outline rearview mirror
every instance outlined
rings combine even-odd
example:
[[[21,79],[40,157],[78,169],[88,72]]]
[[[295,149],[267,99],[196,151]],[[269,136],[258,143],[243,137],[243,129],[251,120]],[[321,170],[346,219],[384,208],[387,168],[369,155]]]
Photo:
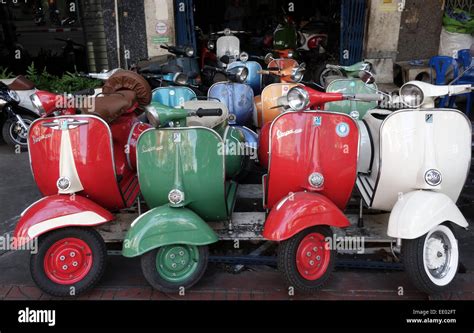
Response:
[[[366,71],[360,71],[359,74],[359,78],[366,84],[371,84],[375,83],[375,77],[370,72]]]
[[[265,63],[268,64],[272,61],[274,60],[273,55],[272,53],[268,53],[268,55],[267,53],[264,59]]]

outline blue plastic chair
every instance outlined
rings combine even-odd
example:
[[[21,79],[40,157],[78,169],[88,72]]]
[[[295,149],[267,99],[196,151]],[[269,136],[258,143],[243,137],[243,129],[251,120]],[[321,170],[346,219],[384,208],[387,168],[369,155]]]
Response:
[[[429,64],[430,68],[434,70],[436,74],[436,78],[434,84],[437,85],[443,85],[447,84],[446,79],[446,75],[449,69],[452,67],[454,77],[458,77],[459,69],[457,61],[453,57],[445,56],[435,56],[430,59]],[[452,108],[451,104],[454,105],[454,99],[450,99],[449,96],[445,96],[440,100],[439,107],[442,108],[449,102],[449,104]]]
[[[458,56],[457,60],[461,68],[461,72],[465,71],[465,70],[471,66],[472,62],[472,57],[469,49],[458,50]],[[463,84],[474,84],[474,69],[471,69],[460,78],[456,83],[460,85]],[[467,98],[466,113],[469,117],[472,109],[472,104],[474,100],[472,91],[471,93],[465,94]]]

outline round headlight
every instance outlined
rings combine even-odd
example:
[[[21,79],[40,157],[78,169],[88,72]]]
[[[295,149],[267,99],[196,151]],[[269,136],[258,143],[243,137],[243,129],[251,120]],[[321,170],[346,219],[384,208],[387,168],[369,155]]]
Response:
[[[12,90],[8,90],[8,94],[10,98],[14,101],[18,103],[20,102],[20,98],[18,94],[14,91]]]
[[[209,50],[214,50],[215,48],[215,42],[213,41],[208,41],[208,42],[207,46]]]
[[[243,83],[247,80],[248,74],[249,73],[247,68],[245,67],[240,67],[237,72],[236,74],[236,78],[237,78],[239,82]]]
[[[294,51],[289,51],[288,54],[288,58],[293,58],[294,56]]]
[[[413,108],[417,108],[421,106],[423,104],[424,96],[422,89],[417,86],[413,84],[405,84],[400,90],[400,96],[402,103],[409,107]]]
[[[306,110],[309,104],[309,96],[308,92],[304,89],[300,87],[295,87],[289,90],[287,97],[289,107],[296,111],[301,111]]]
[[[45,111],[40,99],[39,98],[36,94],[34,94],[30,96],[30,99],[35,108],[36,108],[41,115],[42,115],[46,112]]]
[[[318,173],[314,173],[309,176],[309,182],[311,186],[317,188],[321,188],[324,184],[324,177],[322,174]]]
[[[182,73],[176,73],[173,78],[173,82],[178,85],[186,85],[188,81],[188,76],[186,74]]]
[[[173,189],[173,190],[169,192],[168,198],[170,203],[174,205],[178,205],[184,202],[184,193],[181,191],[177,189]]]
[[[194,49],[191,47],[186,47],[185,50],[186,56],[189,57],[193,57],[194,55]]]
[[[433,169],[429,170],[428,170],[425,175],[425,180],[428,185],[433,186],[439,186],[442,182],[442,177],[441,173],[437,170]]]
[[[232,32],[231,31],[229,28],[226,28],[224,31],[224,35],[226,36],[230,36]]]
[[[239,58],[241,62],[247,62],[249,59],[249,54],[245,52],[244,52],[240,53],[240,54]]]
[[[146,115],[149,122],[154,128],[158,128],[160,124],[159,116],[158,112],[155,107],[151,106],[146,106],[145,109]]]
[[[294,68],[292,73],[291,78],[293,82],[301,82],[303,79],[305,72],[305,68],[300,66],[301,67],[295,68]]]

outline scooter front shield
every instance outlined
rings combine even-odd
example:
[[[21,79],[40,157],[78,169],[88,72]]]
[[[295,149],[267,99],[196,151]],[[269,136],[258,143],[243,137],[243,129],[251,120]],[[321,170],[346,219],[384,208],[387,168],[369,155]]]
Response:
[[[216,131],[202,127],[188,127],[184,128],[170,128],[150,130],[142,134],[138,143],[138,172],[141,191],[150,209],[169,204],[173,207],[187,207],[197,214],[206,221],[224,220],[228,218],[228,212],[226,200],[225,171],[224,167],[225,155],[225,147],[222,139]]]
[[[125,204],[117,180],[113,151],[112,136],[108,124],[100,118],[95,116],[76,115],[42,119],[35,121],[31,126],[29,133],[29,152],[32,171],[37,185],[43,196],[80,193],[94,202],[111,211],[124,208]]]
[[[331,93],[354,94],[373,94],[377,92],[377,86],[374,84],[365,84],[361,79],[339,79],[331,82],[327,87],[326,92]],[[347,100],[335,102],[326,103],[325,108],[328,111],[344,113],[352,116],[353,118],[361,120],[365,116],[368,111],[377,107],[377,102],[368,102]]]
[[[168,87],[161,87],[153,90],[152,95],[152,102],[156,102],[170,107],[183,107],[184,103],[192,100],[197,98],[196,93],[191,89],[187,87],[180,87],[170,86]]]
[[[270,210],[281,200],[290,194],[304,191],[318,193],[326,197],[340,209],[344,209],[351,195],[356,180],[359,137],[359,132],[356,122],[349,116],[335,113],[309,111],[305,112],[288,112],[278,117],[270,127],[270,149],[269,170],[266,189],[266,205]]]
[[[208,92],[208,97],[213,98],[218,100],[226,105],[232,117],[229,119],[229,123],[233,125],[235,124],[245,126],[249,121],[253,114],[255,108],[253,91],[250,86],[244,84],[224,82],[213,84]]]

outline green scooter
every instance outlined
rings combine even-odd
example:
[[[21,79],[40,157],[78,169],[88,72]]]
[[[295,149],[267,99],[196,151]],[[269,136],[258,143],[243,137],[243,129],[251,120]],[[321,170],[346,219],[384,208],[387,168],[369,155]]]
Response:
[[[235,150],[244,147],[244,136],[238,128],[228,126],[228,111],[222,103],[211,101],[198,101],[200,107],[197,111],[188,109],[174,109],[155,103],[147,107],[147,115],[150,122],[155,128],[145,132],[139,138],[137,155],[139,179],[142,194],[150,210],[135,220],[125,238],[123,245],[123,256],[128,257],[141,257],[141,265],[144,276],[153,287],[164,292],[173,292],[183,288],[189,288],[200,279],[207,267],[208,245],[218,241],[217,235],[206,222],[227,220],[233,210],[233,205],[237,190],[237,183],[232,180],[242,170],[244,157]]]
[[[359,72],[373,72],[373,66],[370,62],[362,61],[349,66],[344,66],[324,63],[320,67],[315,69],[313,77],[314,82],[325,88],[327,88],[330,83],[335,80],[345,78],[359,78]]]

